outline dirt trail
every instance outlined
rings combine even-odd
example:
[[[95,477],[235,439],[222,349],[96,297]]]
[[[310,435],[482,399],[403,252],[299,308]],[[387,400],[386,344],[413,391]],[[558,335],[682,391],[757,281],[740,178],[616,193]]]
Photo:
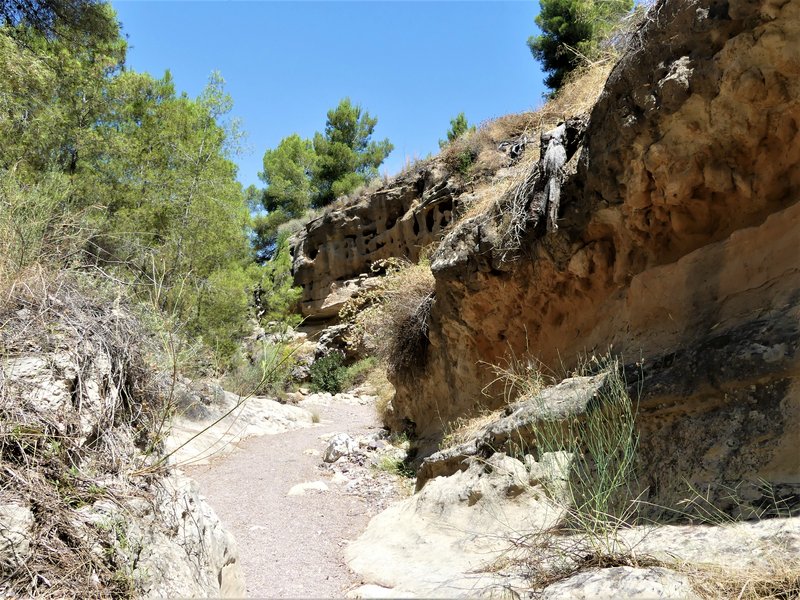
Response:
[[[343,553],[345,543],[363,531],[375,510],[361,497],[346,493],[343,485],[333,483],[318,467],[322,458],[304,452],[312,448],[322,453],[327,445],[319,436],[334,432],[346,432],[353,436],[375,432],[378,428],[373,405],[331,404],[327,406],[314,406],[321,418],[321,424],[312,427],[245,440],[234,453],[218,458],[208,465],[186,468],[187,473],[199,482],[201,490],[237,541],[249,596],[277,598],[338,598],[360,581],[344,564]],[[323,480],[329,491],[310,490],[301,495],[287,495],[292,485]]]

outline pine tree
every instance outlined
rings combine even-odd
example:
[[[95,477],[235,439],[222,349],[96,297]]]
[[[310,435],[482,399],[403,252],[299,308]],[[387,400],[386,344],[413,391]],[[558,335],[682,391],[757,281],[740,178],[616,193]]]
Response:
[[[529,38],[528,45],[535,59],[541,62],[545,71],[549,73],[544,83],[553,90],[557,90],[563,85],[565,77],[581,64],[582,60],[591,59],[597,54],[599,42],[607,36],[619,19],[633,8],[634,0],[540,0],[540,14],[534,19],[543,33]]]

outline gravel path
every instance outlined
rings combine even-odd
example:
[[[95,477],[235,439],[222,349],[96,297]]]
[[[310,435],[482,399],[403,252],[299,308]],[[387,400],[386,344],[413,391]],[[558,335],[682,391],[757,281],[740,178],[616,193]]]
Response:
[[[312,449],[322,452],[327,444],[319,437],[335,432],[346,432],[354,436],[377,431],[378,426],[373,405],[343,404],[332,403],[328,406],[314,406],[321,418],[321,424],[312,427],[245,440],[238,451],[213,461],[210,465],[188,468],[187,473],[199,482],[202,491],[225,525],[236,537],[249,596],[277,598],[341,598],[346,591],[359,583],[359,579],[345,566],[343,555],[345,543],[361,533],[376,510],[361,497],[345,493],[344,486],[332,483],[318,467],[322,459],[306,451]],[[324,480],[330,491],[309,490],[302,495],[286,495],[295,484]]]

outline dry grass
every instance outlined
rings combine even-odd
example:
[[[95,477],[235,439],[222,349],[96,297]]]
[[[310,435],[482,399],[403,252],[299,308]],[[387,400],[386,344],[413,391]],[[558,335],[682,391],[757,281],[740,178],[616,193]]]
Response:
[[[604,87],[613,65],[610,61],[587,66],[577,70],[569,76],[566,82],[554,97],[548,101],[536,112],[537,118],[537,130],[541,133],[549,130],[568,118],[589,112],[597,101]]]
[[[165,415],[163,402],[146,361],[139,324],[121,307],[89,295],[67,274],[51,275],[41,270],[34,270],[12,282],[6,282],[0,301],[0,432],[0,503],[16,503],[30,506],[34,516],[31,558],[4,578],[13,596],[77,597],[88,593],[97,597],[127,597],[134,594],[133,583],[115,528],[88,527],[77,518],[76,510],[100,499],[123,506],[124,499],[143,493],[129,480],[128,471],[160,450],[160,430]],[[18,359],[34,356],[51,361],[52,385],[67,384],[71,402],[59,406],[48,391],[47,401],[34,402],[34,389],[13,372]],[[108,362],[107,374],[98,389],[98,363]],[[82,420],[91,415],[92,430],[88,434]]]
[[[435,281],[424,253],[419,263],[415,264],[405,259],[389,259],[372,266],[376,270],[385,269],[385,274],[377,280],[376,285],[357,295],[347,303],[340,313],[342,320],[353,323],[355,335],[365,340],[365,346],[374,347],[378,357],[385,361],[390,372],[401,376],[413,374],[424,368],[427,356],[428,336],[428,320],[434,300],[434,287]],[[358,346],[360,341],[353,340]]]
[[[720,598],[735,598],[739,600],[786,600],[800,598],[800,560],[781,557],[771,560],[767,566],[744,568],[730,566],[722,567],[714,565],[682,565],[677,569],[688,574],[694,590],[700,597],[709,600],[716,600]]]
[[[504,116],[482,124],[477,131],[461,137],[442,151],[441,159],[450,172],[458,172],[460,157],[467,155],[473,157],[467,173],[462,175],[473,183],[496,173],[499,168],[509,166],[512,161],[497,148],[500,141],[528,139],[523,154],[512,166],[509,177],[490,187],[480,187],[459,207],[456,217],[450,227],[455,228],[466,220],[483,216],[494,220],[499,234],[497,245],[499,256],[511,261],[516,256],[528,226],[528,205],[533,188],[537,180],[540,155],[540,135],[570,117],[588,113],[597,101],[612,67],[612,63],[602,63],[585,67],[575,72],[555,97],[551,99],[536,111]]]
[[[440,443],[440,449],[453,448],[465,443],[474,438],[487,426],[501,418],[504,412],[504,408],[493,411],[489,411],[485,410],[476,416],[470,417],[459,417],[452,421],[446,424],[444,436]]]
[[[659,567],[686,576],[695,593],[704,600],[734,599],[739,600],[787,600],[800,598],[800,560],[787,553],[772,552],[758,565],[744,566],[678,562],[674,560],[666,560],[638,552],[635,547],[627,547],[616,534],[611,537],[607,546],[599,546],[586,536],[563,530],[543,530],[511,540],[515,551],[511,560],[519,565],[531,589],[538,591],[585,571],[624,566],[635,568]]]

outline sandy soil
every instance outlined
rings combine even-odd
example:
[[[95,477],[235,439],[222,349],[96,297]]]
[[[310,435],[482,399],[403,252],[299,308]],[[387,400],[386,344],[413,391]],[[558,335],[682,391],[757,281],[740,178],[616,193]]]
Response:
[[[374,432],[378,427],[373,405],[333,404],[315,407],[321,418],[321,424],[312,427],[245,440],[234,453],[218,458],[207,465],[185,468],[187,474],[199,482],[203,493],[236,539],[250,597],[291,598],[342,598],[347,590],[361,582],[345,565],[343,555],[345,543],[360,534],[376,511],[366,500],[345,490],[345,486],[334,484],[319,467],[322,459],[305,451],[312,449],[323,452],[327,444],[319,437],[335,432],[346,432],[353,436]],[[329,491],[310,490],[301,495],[287,496],[288,491],[297,483],[324,481]]]

